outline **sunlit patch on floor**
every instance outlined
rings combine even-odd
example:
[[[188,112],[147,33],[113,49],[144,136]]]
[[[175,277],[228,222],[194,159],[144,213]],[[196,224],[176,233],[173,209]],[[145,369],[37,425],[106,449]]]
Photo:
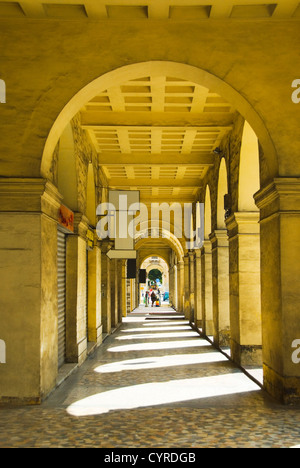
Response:
[[[134,365],[134,370],[156,369],[200,364],[223,362],[228,361],[227,358],[220,353],[216,352],[210,352],[212,353],[196,354],[170,355],[160,357],[142,358],[109,363],[95,368],[95,372],[102,373],[112,373],[132,370]]]
[[[77,401],[68,407],[67,411],[70,415],[80,417],[104,414],[111,411],[135,409],[156,406],[201,399],[227,395],[233,395],[241,393],[260,391],[260,387],[250,380],[243,373],[234,373],[216,376],[192,379],[186,379],[160,383],[149,383],[135,386],[131,386],[96,394],[87,398]]]

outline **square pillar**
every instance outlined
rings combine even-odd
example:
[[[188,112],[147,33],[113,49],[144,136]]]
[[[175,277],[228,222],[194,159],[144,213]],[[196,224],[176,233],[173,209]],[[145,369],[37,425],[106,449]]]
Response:
[[[178,265],[177,273],[178,277],[178,312],[183,313],[184,313],[184,262],[179,260]]]
[[[109,248],[108,244],[103,242],[101,246],[101,286],[102,296],[101,300],[102,308],[102,317],[103,333],[107,334],[111,333],[112,324],[111,319],[111,269],[110,265],[111,261],[107,255]]]
[[[218,230],[211,234],[210,238],[212,245],[212,267],[213,289],[213,311],[214,333],[214,342],[217,346],[222,347],[230,346],[230,318],[229,295],[229,244],[227,230]]]
[[[118,315],[118,288],[117,261],[118,260],[114,259],[110,261],[110,265],[111,271],[110,270],[111,282],[110,284],[111,288],[111,322],[112,328],[116,328],[118,324],[119,320]]]
[[[195,323],[197,327],[201,329],[202,327],[202,280],[201,257],[201,250],[196,248],[195,253]]]
[[[233,360],[240,365],[261,365],[262,359],[261,304],[260,271],[260,237],[259,212],[238,212],[231,216],[227,221],[227,226],[229,234],[230,278],[230,312],[231,334],[231,348]]]
[[[87,354],[87,334],[86,305],[87,301],[86,266],[86,257],[87,253],[86,244],[86,235],[88,227],[87,219],[78,212],[75,216],[75,235],[67,236],[66,259],[66,362],[73,362],[82,364],[86,358]]]
[[[261,229],[261,284],[262,306],[263,357],[264,377],[264,384],[267,391],[276,398],[287,404],[300,404],[300,366],[294,341],[300,339],[300,314],[299,310],[300,296],[300,178],[282,178],[275,179],[273,183],[260,191],[254,198],[261,211],[260,225]]]
[[[88,316],[88,339],[92,342],[96,342],[99,346],[102,342],[102,332],[101,309],[101,250],[97,244],[93,250],[88,252],[89,259],[88,263],[89,267],[89,271],[88,294],[89,295],[88,302],[89,307]]]
[[[190,321],[191,321],[191,313],[190,292],[190,274],[189,255],[188,255],[184,257],[184,314],[186,319]]]
[[[213,317],[213,298],[212,294],[213,290],[212,279],[212,245],[209,240],[205,240],[203,244],[202,253],[202,300],[203,322],[203,332],[206,336],[210,336],[214,334]]]
[[[175,287],[175,269],[173,264],[169,269],[169,300],[170,306],[175,307],[175,293],[174,295]]]
[[[1,257],[0,280],[0,301],[1,305],[0,322],[0,340],[5,343],[5,363],[0,363],[0,402],[4,403],[39,404],[56,385],[58,367],[57,268],[57,232],[58,214],[61,201],[61,197],[56,188],[49,182],[43,179],[0,179],[0,239]]]
[[[190,300],[190,320],[193,324],[195,321],[195,255],[194,251],[190,252],[189,253],[189,286],[190,296],[189,294]]]
[[[126,259],[122,260],[122,279],[121,277],[122,283],[122,317],[127,317],[127,281],[126,274],[127,270],[126,265]]]
[[[118,316],[118,324],[122,322],[123,312],[123,269],[122,271],[123,265],[123,261],[119,259],[117,262],[116,282],[116,286],[118,299],[118,312],[117,310]]]

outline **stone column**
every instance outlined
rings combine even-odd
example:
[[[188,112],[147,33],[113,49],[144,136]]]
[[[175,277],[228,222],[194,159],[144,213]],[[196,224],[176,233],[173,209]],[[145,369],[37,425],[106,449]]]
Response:
[[[190,293],[190,280],[189,259],[189,255],[184,256],[184,314],[186,319],[190,321],[191,321],[191,314]]]
[[[202,327],[202,281],[201,258],[201,250],[196,248],[195,253],[195,323],[197,327],[201,329]]]
[[[231,334],[231,347],[233,360],[240,365],[252,365],[261,364],[262,359],[261,306],[260,269],[260,237],[259,212],[239,212],[231,216],[227,221],[227,226],[229,235],[230,269],[230,312]],[[275,251],[273,255],[278,255]]]
[[[111,319],[111,275],[110,260],[107,254],[110,246],[109,242],[102,242],[101,249],[101,279],[102,301],[102,316],[103,332],[110,335],[112,326]]]
[[[6,403],[39,403],[55,386],[58,372],[57,297],[57,234],[58,214],[61,201],[61,197],[54,185],[43,179],[6,179],[0,179],[0,242],[1,254],[0,283],[0,301],[1,305],[0,320],[0,340],[5,343],[6,355],[6,363],[0,365],[0,401]]]
[[[210,240],[205,240],[203,244],[202,253],[202,300],[203,322],[203,333],[208,336],[212,336],[214,332],[213,321],[213,307],[212,284],[212,246]]]
[[[169,300],[170,306],[175,307],[175,270],[173,265],[171,265],[169,269]]]
[[[126,264],[126,260],[122,260],[122,316],[125,317],[127,316],[127,286],[126,271],[127,273]]]
[[[177,273],[178,277],[178,312],[180,313],[184,313],[184,262],[179,260],[178,265]]]
[[[74,221],[75,235],[67,237],[66,270],[66,362],[75,362],[80,364],[86,359],[87,353],[86,307],[86,257],[87,253],[86,244],[86,235],[88,227],[87,220],[82,214],[76,212]]]
[[[118,297],[118,324],[122,323],[123,309],[123,261],[119,259],[118,261],[117,259],[117,266],[116,285]]]
[[[195,252],[193,251],[189,253],[189,280],[190,300],[190,320],[193,324],[195,321]]]
[[[111,322],[112,328],[116,328],[118,324],[118,291],[118,278],[117,263],[117,259],[114,259],[110,261],[110,265],[111,271],[110,270],[111,282],[110,284],[111,288]]]
[[[217,230],[211,234],[210,238],[212,245],[212,267],[213,289],[213,311],[214,333],[214,342],[218,347],[226,346],[230,346],[230,318],[229,295],[229,244],[227,230]]]
[[[264,383],[266,390],[275,397],[288,404],[300,402],[300,367],[296,340],[300,340],[300,324],[299,315],[300,291],[300,178],[282,178],[275,179],[273,183],[260,191],[255,197],[257,205],[261,211],[260,225],[261,229],[261,280],[263,351]]]
[[[96,342],[99,346],[102,342],[102,329],[103,329],[101,321],[101,251],[100,247],[96,244],[93,250],[88,252],[89,258],[89,275],[88,292],[89,296],[88,301],[89,306],[88,327],[88,337],[90,342]]]

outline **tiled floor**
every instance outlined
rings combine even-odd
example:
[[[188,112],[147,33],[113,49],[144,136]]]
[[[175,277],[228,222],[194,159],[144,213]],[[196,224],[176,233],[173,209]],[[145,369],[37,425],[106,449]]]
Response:
[[[121,328],[113,335],[107,339],[101,348],[39,407],[5,408],[0,409],[0,447],[78,447],[133,448],[255,447],[292,447],[300,445],[300,409],[284,407],[274,402],[251,380],[189,327],[188,323],[168,309],[141,309],[127,318]]]

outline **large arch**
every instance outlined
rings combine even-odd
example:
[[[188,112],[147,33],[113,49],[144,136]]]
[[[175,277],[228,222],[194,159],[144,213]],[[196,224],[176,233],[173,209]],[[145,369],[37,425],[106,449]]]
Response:
[[[242,138],[242,142],[241,146],[240,155],[239,182],[238,205],[238,211],[244,212],[259,211],[254,200],[254,194],[260,189],[259,166],[259,144],[257,136],[247,121],[245,121]]]
[[[224,198],[227,193],[228,195],[228,177],[226,163],[225,158],[222,158],[219,170],[218,186],[217,199],[217,229],[226,229],[225,218]]]
[[[205,239],[209,239],[209,235],[211,234],[212,230],[212,218],[211,199],[211,194],[210,190],[209,185],[206,186],[205,201],[205,216],[204,233]]]
[[[278,163],[275,148],[265,125],[259,115],[244,97],[223,80],[207,71],[187,64],[164,61],[150,61],[132,64],[111,71],[101,76],[82,88],[69,102],[63,109],[52,126],[45,145],[42,157],[41,166],[41,173],[42,177],[49,178],[51,171],[53,154],[57,143],[61,134],[72,118],[79,112],[82,107],[98,93],[113,85],[117,86],[122,84],[127,81],[148,75],[157,76],[165,75],[187,80],[214,90],[234,106],[239,113],[248,121],[255,132],[261,144],[265,156],[268,162],[268,170],[270,179],[274,177],[278,172]]]
[[[164,243],[168,245],[176,254],[179,261],[183,259],[185,252],[183,247],[179,239],[177,239],[175,235],[170,232],[160,228],[156,231],[159,235],[159,240]],[[151,228],[149,229],[145,229],[139,232],[135,240],[135,246],[136,250],[140,250],[143,246],[147,246],[148,241],[151,240]]]

